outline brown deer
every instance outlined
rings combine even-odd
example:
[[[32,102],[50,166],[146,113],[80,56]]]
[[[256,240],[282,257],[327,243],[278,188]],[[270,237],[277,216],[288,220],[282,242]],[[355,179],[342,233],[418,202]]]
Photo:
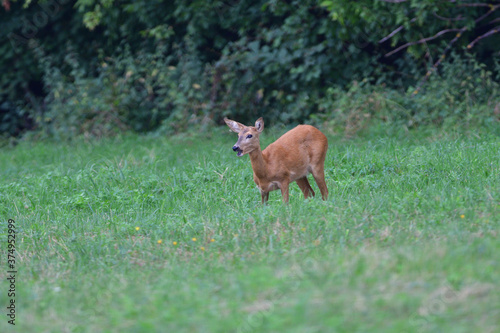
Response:
[[[224,120],[231,130],[238,133],[238,140],[232,148],[239,157],[249,154],[253,171],[254,180],[261,192],[262,203],[267,202],[270,191],[281,189],[282,199],[287,204],[289,200],[289,184],[295,180],[306,198],[316,195],[308,182],[307,175],[312,174],[321,192],[323,200],[327,200],[328,194],[324,173],[324,163],[328,147],[327,137],[318,129],[309,125],[300,125],[287,132],[261,152],[259,137],[264,128],[264,122],[261,116],[256,122],[254,126],[247,126],[226,118]]]

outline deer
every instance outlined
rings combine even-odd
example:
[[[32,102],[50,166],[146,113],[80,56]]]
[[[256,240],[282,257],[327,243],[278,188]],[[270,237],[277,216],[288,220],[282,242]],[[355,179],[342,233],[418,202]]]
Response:
[[[238,157],[249,155],[253,172],[254,181],[259,189],[261,194],[262,204],[266,204],[269,197],[269,192],[280,189],[284,203],[289,203],[289,184],[295,181],[306,199],[310,196],[314,197],[315,193],[306,177],[311,172],[321,193],[323,200],[327,200],[329,192],[326,185],[324,171],[324,164],[328,147],[327,137],[318,129],[310,125],[300,125],[288,131],[262,151],[259,137],[264,128],[264,121],[261,117],[255,122],[255,126],[247,126],[224,117],[225,122],[233,132],[238,133],[238,140],[231,149],[236,152]]]

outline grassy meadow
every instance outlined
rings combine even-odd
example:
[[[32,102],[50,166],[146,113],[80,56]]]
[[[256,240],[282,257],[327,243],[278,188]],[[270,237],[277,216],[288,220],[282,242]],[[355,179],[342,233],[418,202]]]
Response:
[[[305,201],[296,183],[291,184],[290,205],[283,205],[279,191],[271,192],[268,205],[261,206],[248,155],[238,159],[231,149],[237,137],[222,127],[207,135],[166,137],[128,136],[89,142],[78,140],[70,144],[24,142],[13,148],[0,148],[0,252],[2,260],[0,275],[1,332],[311,332],[498,332],[500,328],[500,137],[493,133],[461,133],[432,130],[408,133],[388,130],[350,139],[331,134],[325,169],[330,198],[323,202],[313,178],[309,177],[317,198]],[[16,284],[16,327],[7,324],[7,219],[16,220],[16,263],[19,274]],[[286,130],[266,129],[262,136],[263,148]]]

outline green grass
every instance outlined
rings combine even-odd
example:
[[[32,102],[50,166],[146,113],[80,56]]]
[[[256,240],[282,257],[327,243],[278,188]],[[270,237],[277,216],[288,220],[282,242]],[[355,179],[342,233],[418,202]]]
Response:
[[[0,241],[2,262],[0,300],[2,310],[0,332],[12,331],[5,315],[8,300],[6,283],[7,219],[14,218],[17,228],[16,329],[21,332],[495,332],[500,329],[500,243],[498,236],[500,221],[500,138],[492,134],[464,135],[437,132],[377,134],[347,141],[332,135],[325,168],[330,197],[325,203],[318,197],[305,201],[296,184],[291,185],[290,205],[282,205],[280,192],[271,192],[268,206],[261,206],[248,157],[239,158],[230,150],[237,136],[218,129],[211,136],[165,138],[130,136],[87,143],[27,143],[0,150]],[[265,130],[263,147],[284,131],[272,135],[270,129]],[[312,187],[319,193],[311,177]]]

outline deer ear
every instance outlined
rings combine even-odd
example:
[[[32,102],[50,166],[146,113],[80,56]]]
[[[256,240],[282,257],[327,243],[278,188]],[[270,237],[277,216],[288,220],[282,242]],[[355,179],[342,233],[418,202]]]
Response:
[[[262,117],[261,117],[255,122],[255,126],[258,132],[262,132],[264,128],[264,122]]]
[[[231,120],[227,118],[224,118],[225,123],[226,123],[233,132],[239,133],[242,129],[245,126],[235,121]]]

